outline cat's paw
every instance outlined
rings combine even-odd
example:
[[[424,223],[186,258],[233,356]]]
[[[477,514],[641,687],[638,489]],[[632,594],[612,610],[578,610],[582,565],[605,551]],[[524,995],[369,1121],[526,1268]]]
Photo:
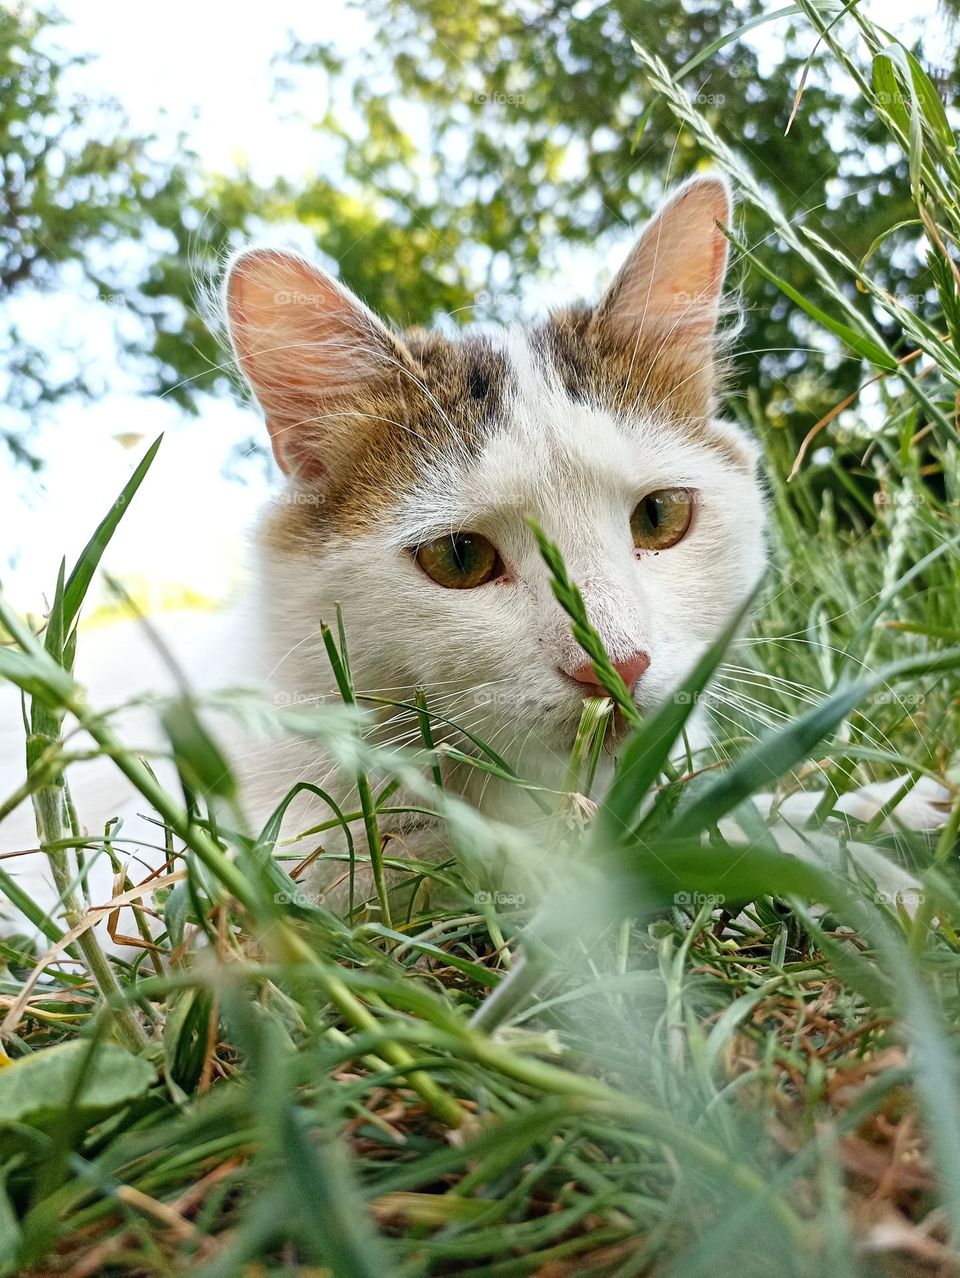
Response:
[[[923,776],[890,812],[881,824],[880,829],[889,834],[904,828],[913,831],[925,831],[939,829],[946,823],[952,804],[952,796],[948,788],[931,777]],[[889,781],[873,783],[839,796],[834,809],[865,823],[873,819],[891,800],[908,780],[902,776]]]

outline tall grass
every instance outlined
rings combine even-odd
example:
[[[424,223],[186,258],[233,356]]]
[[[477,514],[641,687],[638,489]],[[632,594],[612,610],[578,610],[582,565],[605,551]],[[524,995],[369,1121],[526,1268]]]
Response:
[[[0,860],[0,888],[50,950],[38,956],[26,936],[1,939],[0,1274],[262,1274],[641,1274],[852,1275],[954,1272],[960,1228],[960,1082],[957,1071],[960,897],[954,865],[959,804],[938,836],[880,836],[880,815],[862,827],[829,819],[837,794],[879,777],[945,775],[956,751],[960,630],[956,431],[960,172],[952,133],[934,88],[912,56],[852,10],[828,26],[818,8],[800,0],[832,73],[851,76],[908,157],[911,187],[930,250],[929,305],[909,312],[858,264],[786,218],[742,161],[716,136],[655,52],[637,49],[641,74],[771,222],[771,236],[809,263],[821,295],[791,299],[862,364],[873,419],[861,475],[850,477],[829,448],[846,419],[825,422],[798,466],[758,404],[739,406],[766,441],[777,535],[770,583],[745,644],[724,636],[659,713],[634,727],[609,792],[591,793],[609,703],[588,704],[570,763],[567,796],[548,796],[466,732],[457,758],[531,790],[544,815],[534,832],[496,828],[443,791],[429,693],[417,699],[422,748],[387,752],[363,742],[362,707],[296,711],[295,726],[356,767],[359,810],[332,809],[330,827],[345,826],[350,867],[371,869],[375,895],[338,915],[298,890],[284,855],[286,795],[263,831],[246,835],[228,760],[206,726],[205,705],[182,692],[160,714],[184,793],[168,793],[73,679],[77,617],[100,556],[151,461],[155,445],[69,574],[61,570],[49,616],[35,627],[0,601],[0,673],[24,694],[28,783],[0,811],[31,801],[62,905],[62,927],[25,896]],[[113,853],[109,839],[87,836],[69,795],[70,732],[80,724],[160,817],[171,858],[150,887],[126,883],[123,898],[141,910],[148,891],[163,915],[157,946],[132,960],[105,956],[77,890],[83,863]],[[443,868],[402,862],[381,835],[399,781],[447,824],[458,856]],[[808,784],[824,789],[800,858],[784,855],[782,826],[765,824],[752,798]],[[557,595],[616,704],[624,699],[555,548],[540,538]],[[716,758],[675,765],[687,715],[705,698],[718,724]],[[911,876],[911,894],[896,896],[842,851],[850,835]],[[327,617],[326,648],[344,701],[354,703],[348,637]],[[431,876],[443,883],[445,908],[418,914],[401,884]],[[510,877],[548,852],[549,868],[517,907]],[[778,279],[770,248],[737,243],[744,267]],[[508,848],[504,894],[477,869]],[[904,342],[890,348],[873,317],[893,319]],[[291,711],[259,707],[282,728]]]

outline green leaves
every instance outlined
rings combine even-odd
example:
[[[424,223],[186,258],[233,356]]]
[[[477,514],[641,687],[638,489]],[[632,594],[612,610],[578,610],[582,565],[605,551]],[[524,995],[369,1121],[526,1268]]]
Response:
[[[851,350],[877,367],[890,372],[895,371],[898,367],[896,359],[871,337],[860,332],[829,315],[786,280],[772,271],[748,246],[740,241],[732,232],[725,230],[725,235],[745,259],[766,279],[773,284],[822,327],[838,338]]]
[[[687,837],[709,829],[753,794],[773,788],[794,765],[808,758],[815,748],[862,700],[874,684],[866,681],[841,689],[823,703],[816,706],[779,730],[768,734],[681,811],[667,833],[676,837]]]
[[[623,749],[614,781],[602,805],[595,828],[595,838],[598,843],[619,839],[635,822],[642,804],[661,773],[671,772],[670,755],[677,745],[685,724],[699,703],[702,695],[751,607],[752,595],[735,614],[693,670],[651,719],[633,733]]]
[[[951,127],[940,95],[925,70],[910,51],[894,41],[874,57],[872,66],[874,86],[877,92],[879,104],[895,118],[905,133],[910,134],[914,119],[928,129],[935,140],[948,152],[956,151],[956,139]]]
[[[142,1095],[155,1080],[155,1070],[149,1061],[134,1055],[111,1043],[92,1044],[82,1039],[41,1049],[20,1058],[0,1069],[0,1128],[22,1123],[52,1122],[67,1098],[71,1100],[75,1111],[87,1112],[90,1122],[99,1112],[112,1110]]]
[[[229,762],[216,741],[203,724],[196,707],[188,696],[183,695],[165,705],[161,713],[162,723],[171,743],[177,767],[188,789],[203,794],[231,799],[236,796],[236,785]]]

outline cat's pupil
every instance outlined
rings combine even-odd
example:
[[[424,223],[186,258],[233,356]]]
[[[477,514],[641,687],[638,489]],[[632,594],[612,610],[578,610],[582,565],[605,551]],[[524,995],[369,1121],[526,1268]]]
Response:
[[[452,550],[454,561],[458,571],[463,572],[467,566],[469,554],[469,539],[464,537],[454,537],[452,541]]]
[[[652,498],[648,498],[645,503],[646,507],[646,515],[652,529],[656,530],[659,526],[661,521],[661,514],[660,503]]]

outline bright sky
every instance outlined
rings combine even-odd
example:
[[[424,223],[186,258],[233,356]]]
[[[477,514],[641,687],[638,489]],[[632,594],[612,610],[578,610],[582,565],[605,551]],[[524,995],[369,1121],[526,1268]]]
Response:
[[[182,585],[219,599],[235,580],[246,530],[269,490],[261,467],[248,465],[241,481],[226,479],[222,471],[234,444],[261,431],[257,416],[240,404],[211,399],[200,419],[188,418],[172,403],[131,394],[129,376],[105,367],[105,394],[94,404],[71,403],[58,412],[34,445],[46,463],[38,478],[0,458],[0,555],[16,554],[12,569],[0,562],[5,590],[16,606],[38,608],[54,583],[61,554],[71,561],[116,496],[147,444],[163,430],[165,443],[103,562],[113,573],[164,586]],[[297,93],[275,100],[272,58],[290,46],[292,31],[303,42],[326,40],[332,29],[346,54],[364,38],[364,21],[338,1],[275,0],[258,6],[167,0],[161,21],[144,22],[143,9],[118,0],[61,0],[59,8],[71,25],[57,32],[57,42],[68,49],[96,53],[96,60],[73,76],[71,87],[92,97],[113,96],[124,106],[133,128],[173,138],[182,126],[210,170],[230,171],[242,160],[266,183],[277,174],[308,174],[323,159],[323,138],[294,115]],[[111,348],[109,324],[91,307],[61,295],[20,305],[17,317],[25,331],[47,336],[47,346],[70,345],[78,332],[107,357]],[[133,433],[143,438],[131,448],[116,438]],[[309,102],[310,110],[322,115],[322,103]],[[314,75],[309,82],[314,93],[322,78]]]
[[[64,406],[35,445],[47,464],[35,480],[0,456],[0,567],[6,592],[19,608],[41,608],[41,591],[52,590],[61,554],[71,561],[118,492],[147,444],[162,430],[167,433],[158,458],[109,551],[106,566],[117,575],[148,580],[158,588],[176,583],[220,599],[235,581],[247,527],[269,488],[259,467],[249,466],[242,482],[225,478],[222,470],[234,444],[262,430],[254,414],[237,404],[212,400],[200,419],[187,419],[170,401],[148,401],[132,393],[129,378],[108,364],[104,366],[104,395],[94,404]],[[170,0],[149,20],[127,0],[60,0],[60,9],[71,25],[56,37],[66,47],[95,54],[97,60],[77,73],[73,86],[95,98],[108,94],[121,101],[135,129],[156,131],[171,140],[180,127],[187,127],[194,147],[211,170],[230,170],[242,159],[265,181],[280,173],[293,177],[319,171],[326,157],[323,136],[295,116],[298,107],[316,120],[325,104],[315,100],[322,78],[311,75],[278,101],[272,96],[276,70],[270,60],[290,46],[292,32],[303,43],[335,37],[345,55],[366,44],[366,21],[342,0],[274,0],[265,5]],[[42,333],[52,353],[81,329],[107,355],[110,326],[66,294],[21,307],[17,317],[25,331]],[[905,8],[899,0],[866,0],[871,18],[901,32]],[[908,8],[911,21],[932,21],[934,0],[921,0]],[[579,262],[573,291],[587,293],[596,268]],[[763,28],[752,38],[772,53],[776,40],[775,28]],[[116,438],[134,433],[143,440],[131,449]],[[4,562],[13,550],[12,569]]]

